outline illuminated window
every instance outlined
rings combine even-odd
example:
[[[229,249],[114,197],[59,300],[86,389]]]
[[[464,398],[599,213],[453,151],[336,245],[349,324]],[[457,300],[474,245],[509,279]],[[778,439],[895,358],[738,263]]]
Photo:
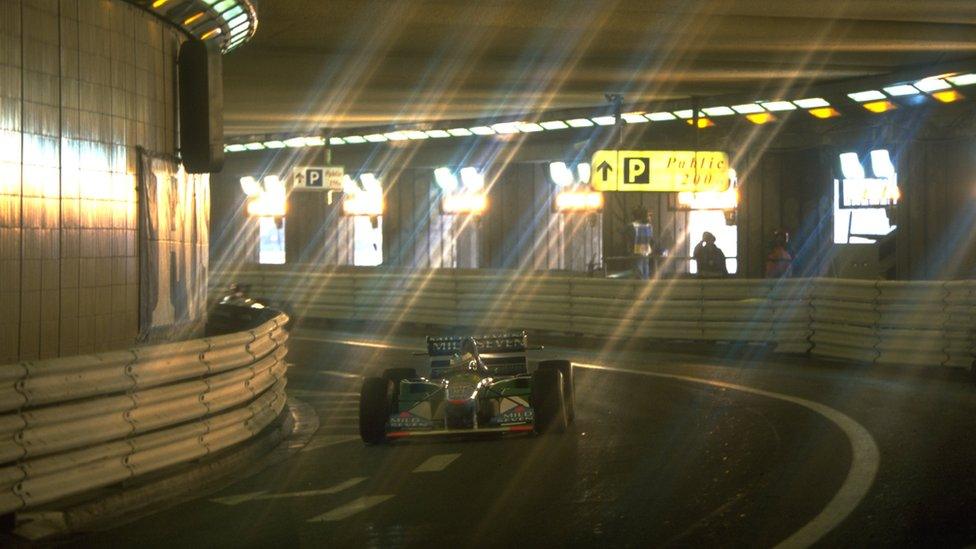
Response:
[[[285,264],[285,218],[259,217],[259,263],[264,264]]]
[[[365,216],[354,216],[353,221],[353,238],[354,242],[353,255],[353,265],[358,266],[376,266],[382,264],[383,259],[382,228],[382,216],[369,217]]]
[[[727,225],[725,214],[722,210],[693,210],[688,213],[687,229],[688,233],[688,272],[694,274],[698,272],[696,261],[692,260],[694,249],[701,240],[704,232],[711,232],[716,238],[716,244],[726,256],[726,267],[729,274],[734,274],[737,270],[737,225]]]
[[[841,244],[868,244],[875,243],[879,237],[889,234],[896,227],[891,224],[886,207],[894,206],[900,198],[895,168],[888,151],[884,149],[873,150],[863,161],[856,153],[851,152],[840,154],[841,178],[834,181],[834,242]],[[870,173],[864,168],[870,166]]]

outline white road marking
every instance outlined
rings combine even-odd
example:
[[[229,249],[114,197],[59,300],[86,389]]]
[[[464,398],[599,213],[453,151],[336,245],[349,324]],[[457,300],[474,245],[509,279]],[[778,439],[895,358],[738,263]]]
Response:
[[[438,472],[443,470],[459,457],[460,457],[461,453],[454,453],[450,454],[443,454],[432,456],[426,460],[411,472],[415,473]]]
[[[297,389],[289,388],[288,391],[289,395],[298,397],[315,398],[328,398],[331,400],[344,400],[359,399],[359,392],[324,391]]]
[[[350,488],[366,480],[366,477],[354,477],[328,488],[316,490],[269,494],[265,491],[262,491],[239,495],[213,499],[212,501],[226,505],[237,505],[244,502],[253,501],[290,498],[307,497],[335,494]]]
[[[349,379],[360,379],[363,377],[360,375],[347,373],[347,372],[334,371],[330,370],[321,370],[317,372],[320,375],[332,376],[344,378]]]
[[[317,436],[310,440],[300,451],[303,452],[320,449],[359,439],[359,435],[334,434],[332,435],[323,435]]]
[[[789,395],[731,383],[688,376],[573,362],[577,367],[685,381],[734,390],[792,403],[817,413],[836,425],[848,438],[852,451],[851,464],[847,475],[841,487],[820,513],[809,522],[777,545],[777,549],[811,546],[842,522],[857,506],[869,491],[879,468],[880,453],[876,443],[869,431],[850,417],[835,409],[820,403]]]
[[[372,496],[363,496],[349,503],[307,520],[307,522],[334,522],[343,520],[355,514],[359,513],[388,500],[394,497],[394,495],[376,495]]]

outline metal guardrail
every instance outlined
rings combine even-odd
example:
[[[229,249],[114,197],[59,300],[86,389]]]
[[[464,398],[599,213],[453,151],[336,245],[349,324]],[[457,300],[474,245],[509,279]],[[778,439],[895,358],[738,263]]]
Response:
[[[481,328],[515,328],[615,338],[633,337],[688,340],[762,342],[774,345],[776,351],[870,362],[968,367],[976,361],[976,281],[918,282],[823,279],[734,279],[610,280],[541,273],[522,275],[504,271],[450,271],[405,272],[337,270],[323,273],[320,267],[295,265],[280,267],[265,266],[211,274],[215,288],[233,281],[250,285],[253,292],[285,305],[298,317],[395,323],[402,322]]]
[[[285,405],[287,315],[279,314],[252,330],[188,341],[109,352],[0,366],[0,514],[76,495],[199,458],[245,440],[260,432],[278,416]]]

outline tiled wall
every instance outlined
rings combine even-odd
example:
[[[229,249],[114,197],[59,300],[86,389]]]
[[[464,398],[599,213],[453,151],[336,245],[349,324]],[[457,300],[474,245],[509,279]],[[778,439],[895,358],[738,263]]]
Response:
[[[146,13],[119,0],[0,0],[0,363],[100,351],[132,345],[138,331],[137,150],[139,146],[158,154],[175,154],[175,60],[181,35]]]

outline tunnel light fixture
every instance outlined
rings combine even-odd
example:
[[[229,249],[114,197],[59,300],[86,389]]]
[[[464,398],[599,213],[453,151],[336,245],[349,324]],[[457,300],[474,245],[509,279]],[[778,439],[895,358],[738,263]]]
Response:
[[[374,143],[387,142],[388,138],[381,134],[369,134],[364,136],[365,140],[369,142]]]
[[[301,137],[297,137],[295,138],[290,138],[283,141],[288,147],[297,148],[306,146],[305,142],[305,138]]]
[[[708,118],[704,117],[699,117],[697,120],[697,128],[702,129],[715,126],[714,122]],[[689,119],[685,121],[690,125],[695,126],[695,119]]]
[[[769,112],[764,112],[760,113],[755,113],[746,115],[746,119],[754,124],[761,125],[775,121],[776,119],[775,115]]]
[[[247,150],[245,146],[242,144],[230,144],[232,145],[226,145],[225,150],[229,152],[241,152]]]
[[[840,112],[832,107],[825,107],[821,108],[816,108],[808,110],[808,113],[816,118],[821,119],[827,119],[840,116]]]
[[[929,93],[937,91],[949,89],[951,87],[949,83],[942,79],[937,77],[930,77],[918,81],[914,83],[914,87],[915,87],[923,92]]]
[[[897,108],[893,102],[886,100],[881,101],[877,101],[862,103],[862,107],[873,113],[879,114],[893,110]]]
[[[467,166],[469,167],[463,167],[460,171],[460,176],[461,182],[466,192],[479,192],[483,190],[485,185],[485,181],[484,174],[475,167]]]
[[[888,150],[884,149],[878,149],[870,152],[872,170],[876,178],[885,179],[895,179],[895,169]]]
[[[568,128],[567,122],[555,120],[557,121],[546,121],[540,122],[540,126],[547,130],[559,130]]]
[[[246,196],[250,197],[259,195],[263,190],[261,184],[252,176],[246,176],[240,178],[239,182],[242,190]]]
[[[587,162],[582,162],[577,165],[577,172],[579,180],[581,183],[585,184],[589,183],[591,175],[591,164]]]
[[[449,167],[440,167],[434,170],[435,182],[444,194],[449,194],[455,192],[459,186],[457,177]]]
[[[403,132],[409,140],[421,140],[428,139],[429,137],[426,132],[418,130],[407,130]]]
[[[658,122],[663,121],[671,121],[676,119],[675,115],[669,112],[665,112],[656,112],[645,115],[650,121]]]
[[[446,131],[451,135],[457,137],[464,137],[474,135],[469,129],[463,128],[453,128]]]
[[[883,88],[885,93],[891,96],[896,97],[912,95],[916,95],[920,93],[918,89],[909,84],[901,84]]]
[[[884,100],[888,97],[880,91],[874,90],[868,90],[866,91],[856,92],[848,94],[848,97],[857,102],[862,103],[872,101]]]
[[[183,22],[183,26],[189,26],[204,16],[204,12],[198,12],[186,18]]]
[[[621,114],[621,118],[627,123],[631,124],[638,123],[647,123],[648,119],[644,115],[644,113],[640,112],[630,112]]]
[[[567,121],[568,125],[573,128],[578,128],[591,127],[595,124],[590,120],[585,118],[577,118],[575,119],[571,119]]]
[[[943,103],[951,103],[963,99],[962,94],[957,91],[958,90],[950,89],[948,90],[938,91],[931,94],[933,98]]]
[[[477,126],[469,128],[472,134],[481,136],[492,135],[496,132],[491,128],[487,126]]]
[[[262,142],[253,142],[244,144],[245,150],[254,151],[263,150],[266,148]]]
[[[597,117],[590,118],[596,125],[603,126],[610,126],[616,124],[616,118],[613,116],[601,116]]]
[[[279,149],[287,147],[284,142],[279,140],[272,140],[270,141],[265,141],[264,146],[269,149]]]
[[[559,213],[571,213],[594,212],[602,210],[603,206],[603,193],[586,190],[565,190],[557,193],[553,202],[555,211]]]
[[[361,144],[366,142],[365,138],[361,136],[357,135],[350,136],[344,136],[343,138],[346,143],[351,144]]]
[[[324,146],[326,142],[324,138],[320,136],[313,137],[308,137],[304,138],[305,146]]]
[[[739,199],[738,189],[734,187],[730,187],[724,191],[714,191],[694,192],[684,191],[677,193],[676,200],[679,206],[692,210],[733,210],[738,207]]]
[[[332,137],[330,138],[329,139],[329,144],[332,145],[341,145],[345,144],[345,142],[343,138],[337,137]]]
[[[711,117],[720,116],[727,116],[736,114],[732,108],[725,106],[719,106],[715,107],[707,107],[702,110],[705,114]]]
[[[449,132],[445,130],[435,129],[437,130],[429,130],[425,132],[428,137],[435,138],[447,138],[451,136]]]
[[[793,104],[800,108],[806,109],[819,108],[829,107],[830,103],[822,98],[807,98],[794,101],[793,100]]]
[[[510,134],[514,134],[519,133],[519,122],[506,122],[504,123],[498,123],[491,126],[491,128],[498,134],[505,135]]]
[[[377,217],[383,215],[384,207],[384,202],[381,194],[378,196],[372,193],[361,192],[353,194],[344,194],[343,201],[343,214],[347,216],[362,216]]]
[[[463,214],[480,215],[487,209],[488,203],[486,194],[482,193],[462,193],[443,196],[441,200],[441,211],[445,214]]]
[[[519,131],[523,133],[531,133],[543,131],[544,129],[542,126],[536,123],[528,123],[520,122],[517,126]]]
[[[787,111],[796,110],[798,107],[789,101],[774,101],[770,102],[765,102],[761,105],[768,111],[772,112]]]
[[[396,131],[392,132],[388,132],[383,135],[390,141],[403,141],[408,140],[407,136],[404,132],[400,131]]]
[[[839,155],[841,167],[841,171],[844,179],[855,180],[863,180],[865,177],[865,171],[856,152],[846,152]]]
[[[152,4],[153,9],[154,8],[159,8],[166,4],[169,0],[154,0]]]
[[[674,111],[674,115],[679,118],[684,119],[691,119],[693,116],[693,112],[691,109]]]
[[[966,86],[976,84],[976,73],[970,73],[966,74],[963,74],[946,77],[947,80],[956,86]]]
[[[745,104],[735,105],[731,107],[734,111],[740,114],[749,114],[765,112],[762,106],[756,103]]]
[[[565,162],[559,161],[549,163],[549,175],[554,184],[560,187],[567,187],[573,185],[575,182],[574,174],[568,167]]]

